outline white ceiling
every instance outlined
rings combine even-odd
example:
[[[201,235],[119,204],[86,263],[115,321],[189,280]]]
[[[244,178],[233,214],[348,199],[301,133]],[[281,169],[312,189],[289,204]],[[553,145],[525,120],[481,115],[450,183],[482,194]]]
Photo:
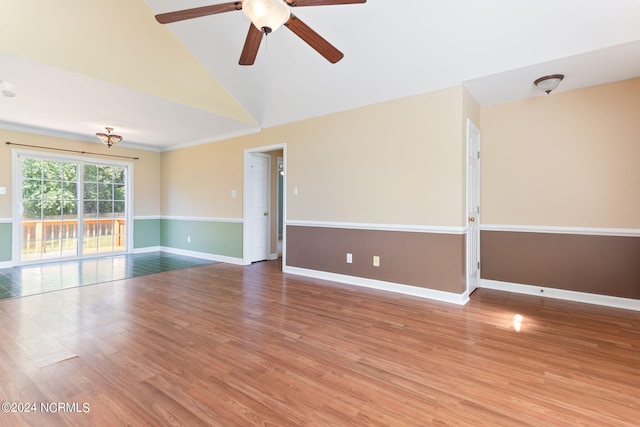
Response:
[[[531,84],[539,76],[561,72],[567,76],[555,92],[640,77],[640,2],[633,0],[540,0],[533,2],[506,0],[408,0],[398,1],[370,0],[364,4],[295,8],[295,14],[345,54],[344,60],[331,65],[284,26],[264,39],[253,67],[237,65],[249,24],[242,12],[237,11],[165,25],[254,120],[242,120],[178,101],[56,66],[0,44],[0,80],[11,83],[15,98],[0,97],[0,127],[97,142],[96,133],[111,125],[124,137],[123,145],[162,150],[223,139],[269,127],[403,97],[464,84],[481,106],[544,95]],[[153,38],[154,14],[223,2],[214,0],[145,0],[148,14],[140,18],[135,38]],[[143,56],[122,66],[123,71],[143,67],[146,60]],[[30,38],[39,31],[26,23],[19,29]],[[109,31],[119,32],[118,21],[109,20]],[[79,23],[84,17],[77,12],[73,17]],[[190,75],[174,76],[188,82]],[[119,8],[118,14],[127,14],[127,8]]]

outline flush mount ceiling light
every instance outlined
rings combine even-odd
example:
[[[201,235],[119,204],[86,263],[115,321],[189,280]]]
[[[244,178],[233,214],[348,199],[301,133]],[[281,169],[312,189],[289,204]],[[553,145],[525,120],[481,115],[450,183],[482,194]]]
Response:
[[[16,96],[16,94],[12,91],[13,87],[13,84],[0,80],[0,92],[1,92],[3,96],[11,98]]]
[[[96,137],[97,135],[105,145],[109,148],[122,140],[122,136],[118,135],[112,134],[113,128],[109,127],[104,128],[106,129],[107,133],[96,133]]]
[[[555,89],[564,78],[564,74],[555,74],[551,75],[544,76],[539,78],[534,81],[534,85],[544,91],[548,94]]]

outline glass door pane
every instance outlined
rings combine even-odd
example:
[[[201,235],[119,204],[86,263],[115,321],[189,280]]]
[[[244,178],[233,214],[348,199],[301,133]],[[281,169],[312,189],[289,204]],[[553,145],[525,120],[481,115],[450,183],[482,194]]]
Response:
[[[125,186],[126,168],[110,165],[84,164],[84,197],[83,201],[84,209],[84,230],[83,241],[84,253],[98,253],[122,251],[126,250],[126,197]]]
[[[78,256],[78,229],[77,204],[78,200],[77,187],[78,167],[76,163],[61,161],[54,161],[32,158],[22,158],[22,242],[21,257],[23,261],[40,260],[63,257]]]

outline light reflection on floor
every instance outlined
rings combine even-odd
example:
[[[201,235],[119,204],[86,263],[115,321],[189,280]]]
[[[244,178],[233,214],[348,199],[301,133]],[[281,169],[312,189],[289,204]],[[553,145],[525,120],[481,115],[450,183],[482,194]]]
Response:
[[[518,314],[515,314],[513,320],[513,327],[516,332],[520,332],[522,328],[522,324],[524,320],[524,318],[522,315]]]
[[[75,287],[116,280],[173,270],[215,263],[214,261],[163,252],[153,252],[138,254],[126,254],[108,257],[46,263],[27,265],[4,269],[0,269],[0,299],[4,299],[37,294]]]

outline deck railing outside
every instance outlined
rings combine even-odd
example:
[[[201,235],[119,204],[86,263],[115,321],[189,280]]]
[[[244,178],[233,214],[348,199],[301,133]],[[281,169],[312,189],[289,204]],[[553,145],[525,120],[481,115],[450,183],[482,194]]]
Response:
[[[54,255],[56,256],[73,254],[77,252],[78,234],[78,219],[63,220],[59,219],[22,221],[22,252],[23,258],[46,257]],[[107,218],[97,219],[93,218],[83,220],[83,253],[106,252],[124,250],[126,245],[126,223],[124,218]]]

